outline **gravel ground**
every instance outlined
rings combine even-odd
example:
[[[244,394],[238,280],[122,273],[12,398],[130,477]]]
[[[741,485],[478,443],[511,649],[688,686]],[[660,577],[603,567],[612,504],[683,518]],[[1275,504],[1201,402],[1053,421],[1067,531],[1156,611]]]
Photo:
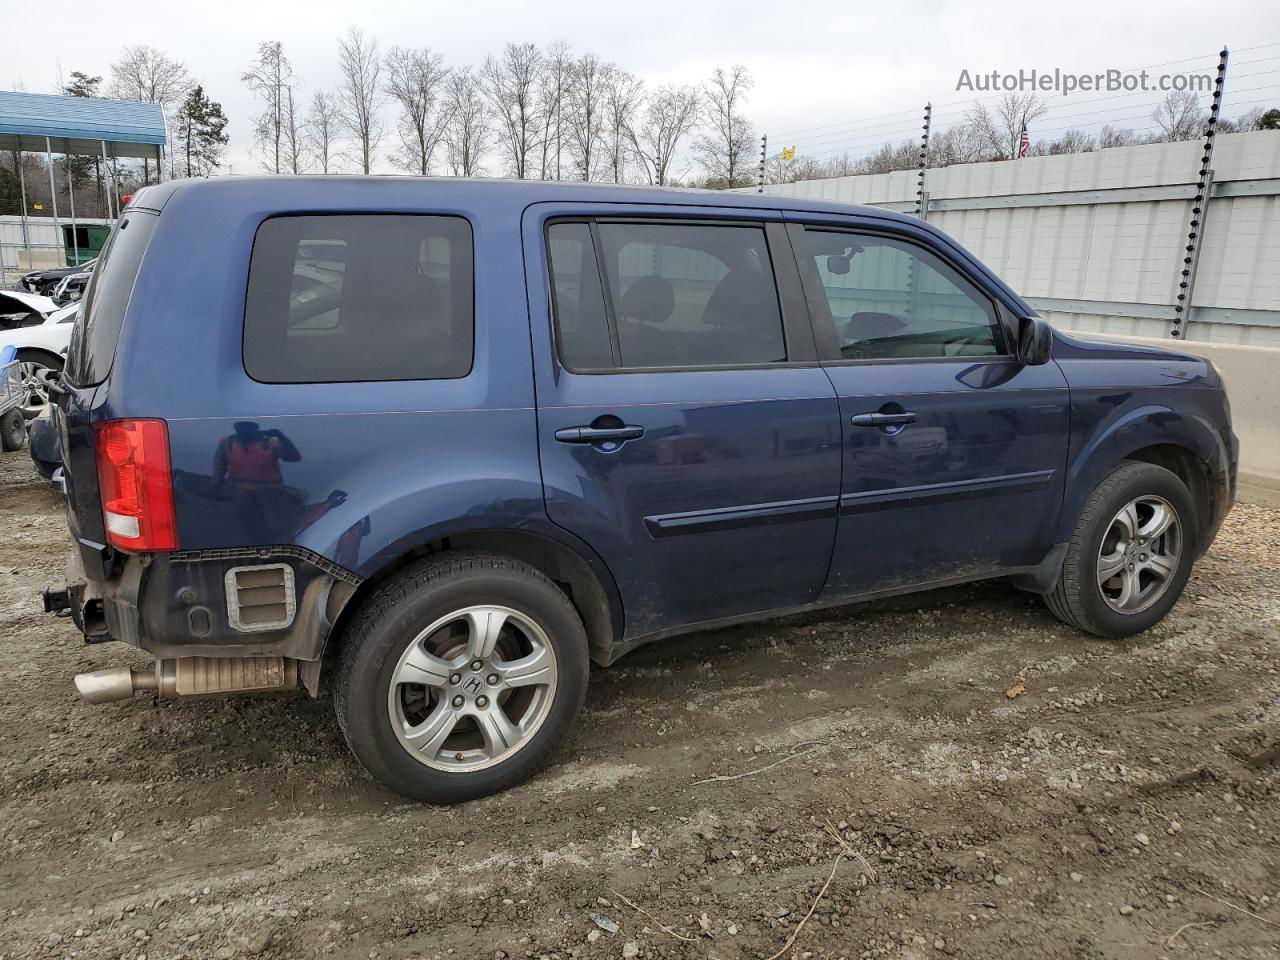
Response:
[[[85,647],[71,624],[40,613],[38,588],[59,581],[67,543],[61,505],[18,452],[0,458],[0,633],[9,665],[0,682],[0,958],[432,958],[708,958],[1275,957],[1280,950],[1280,803],[1276,760],[1280,755],[1280,510],[1239,504],[1172,615],[1149,634],[1124,642],[1102,642],[1058,625],[1033,598],[995,583],[690,637],[649,648],[593,675],[586,710],[556,765],[528,784],[499,796],[452,809],[406,804],[371,783],[345,751],[328,701],[286,696],[86,706],[73,694],[72,673],[146,659],[117,644]]]

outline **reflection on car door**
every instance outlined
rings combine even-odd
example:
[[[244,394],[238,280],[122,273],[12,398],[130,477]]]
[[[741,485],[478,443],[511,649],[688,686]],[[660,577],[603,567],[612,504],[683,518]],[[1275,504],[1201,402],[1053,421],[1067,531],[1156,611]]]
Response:
[[[1022,367],[1010,354],[997,306],[980,287],[928,245],[927,234],[879,233],[813,224],[790,227],[826,370],[838,393],[843,437],[843,473],[836,544],[825,597],[852,596],[965,579],[1034,565],[1043,559],[1061,505],[1068,432],[1069,397],[1065,379],[1056,364]]]
[[[813,341],[785,231],[780,223],[610,219],[608,206],[572,221],[546,219],[578,209],[572,205],[526,216],[526,243],[531,291],[544,281],[555,305],[554,324],[531,295],[541,460],[547,509],[553,521],[588,543],[612,570],[625,606],[627,640],[692,624],[804,604],[815,600],[825,579],[834,537],[840,466],[838,407],[830,381],[815,362]]]

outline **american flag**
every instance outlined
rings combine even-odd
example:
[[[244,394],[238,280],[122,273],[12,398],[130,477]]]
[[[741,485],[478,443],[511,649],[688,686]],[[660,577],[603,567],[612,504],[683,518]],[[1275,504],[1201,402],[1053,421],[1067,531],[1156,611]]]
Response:
[[[1027,157],[1029,151],[1030,143],[1029,133],[1025,124],[1022,127],[1018,146],[1017,155],[1019,159]]]

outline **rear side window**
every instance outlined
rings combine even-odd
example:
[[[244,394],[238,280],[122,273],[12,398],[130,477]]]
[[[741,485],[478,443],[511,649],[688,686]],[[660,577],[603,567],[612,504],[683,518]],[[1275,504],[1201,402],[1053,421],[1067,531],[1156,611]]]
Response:
[[[243,356],[247,373],[258,381],[280,383],[442,379],[464,377],[472,366],[474,336],[472,235],[468,222],[458,217],[405,215],[282,216],[265,221],[257,232],[252,253],[245,313]]]
[[[158,220],[157,215],[141,212],[126,214],[111,236],[96,264],[79,312],[68,353],[65,375],[71,384],[82,387],[100,384],[109,373],[132,289],[142,260]]]
[[[614,358],[590,227],[586,222],[553,223],[548,230],[548,242],[553,283],[554,308],[557,319],[561,360],[571,369],[595,369],[613,366]]]
[[[570,223],[552,225],[549,238],[561,360],[571,369],[624,368],[658,368],[768,364],[787,360],[782,320],[764,228],[754,225],[603,221],[593,225]]]

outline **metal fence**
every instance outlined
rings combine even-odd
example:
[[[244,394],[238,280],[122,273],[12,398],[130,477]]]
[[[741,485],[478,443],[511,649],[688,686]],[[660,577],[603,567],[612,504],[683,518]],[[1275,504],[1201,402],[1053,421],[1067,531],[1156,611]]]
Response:
[[[30,270],[65,266],[69,261],[60,227],[71,226],[73,222],[65,219],[59,224],[49,217],[0,216],[0,287],[12,287],[21,275]],[[74,225],[81,228],[90,225],[110,225],[113,221],[104,219],[76,218]]]
[[[1135,336],[1178,337],[1245,345],[1280,347],[1280,131],[1220,135],[1207,167],[1203,141],[1164,143],[928,169],[922,197],[919,170],[766,186],[767,193],[866,204],[924,216],[973,251],[1034,305],[1048,320],[1068,329]],[[9,287],[26,266],[51,266],[62,262],[61,240],[50,218],[0,217],[0,282]]]
[[[1280,348],[1280,131],[1220,135],[1207,161],[1205,141],[1154,144],[929,169],[922,198],[919,170],[765,186],[765,193],[857,203],[922,214],[977,255],[1055,324],[1071,329],[1138,336],[1177,337]]]

